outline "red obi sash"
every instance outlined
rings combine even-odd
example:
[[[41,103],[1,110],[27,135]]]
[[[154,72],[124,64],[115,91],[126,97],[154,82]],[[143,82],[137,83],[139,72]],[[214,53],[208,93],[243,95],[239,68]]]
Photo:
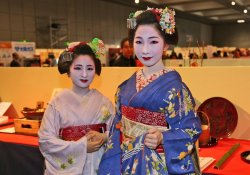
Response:
[[[146,110],[142,108],[136,108],[125,106],[123,106],[121,107],[122,113],[127,118],[133,121],[141,123],[148,125],[161,126],[168,126],[168,125],[165,119],[165,115],[162,113],[158,112],[154,112]]]
[[[121,108],[122,114],[123,115],[127,118],[133,121],[145,124],[147,125],[162,126],[168,127],[168,124],[165,119],[165,115],[162,113],[158,112],[154,112],[146,110],[142,108],[135,108],[126,106],[122,106]],[[159,145],[156,150],[159,153],[164,153],[164,149],[162,145]]]
[[[59,131],[59,135],[61,139],[68,141],[76,141],[83,137],[84,136],[91,130],[98,131],[96,132],[104,133],[106,130],[106,124],[104,123],[100,123],[102,124],[83,125],[79,126],[72,126],[64,128],[61,128]]]

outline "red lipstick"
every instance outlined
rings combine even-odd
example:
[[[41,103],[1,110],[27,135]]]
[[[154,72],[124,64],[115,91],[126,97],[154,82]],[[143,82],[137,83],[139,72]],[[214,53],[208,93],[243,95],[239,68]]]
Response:
[[[84,83],[88,82],[88,80],[84,79],[79,80]]]
[[[151,59],[151,57],[143,57],[142,56],[143,60],[147,61]]]

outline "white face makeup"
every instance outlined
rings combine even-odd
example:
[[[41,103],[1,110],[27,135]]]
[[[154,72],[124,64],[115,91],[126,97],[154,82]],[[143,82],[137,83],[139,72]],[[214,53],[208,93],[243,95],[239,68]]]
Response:
[[[140,25],[137,29],[135,33],[134,42],[134,51],[139,60],[145,65],[143,66],[151,67],[155,65],[157,65],[162,62],[162,57],[164,49],[164,48],[168,48],[168,45],[165,44],[164,40],[157,30],[153,25]]]
[[[70,67],[70,75],[69,75],[75,87],[82,88],[88,88],[95,76],[95,66],[94,62],[89,55],[81,55],[79,56],[73,60],[73,62]]]

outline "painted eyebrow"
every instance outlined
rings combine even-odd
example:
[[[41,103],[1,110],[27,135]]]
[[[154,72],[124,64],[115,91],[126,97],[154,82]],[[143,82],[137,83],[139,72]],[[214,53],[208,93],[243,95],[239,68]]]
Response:
[[[83,67],[81,64],[77,64],[73,66]],[[87,67],[94,67],[94,65],[87,65]]]
[[[154,36],[150,37],[148,38],[150,39],[158,39],[160,37]],[[139,37],[134,37],[137,39],[142,39],[142,37],[138,36]]]
[[[74,67],[84,67],[80,64],[75,64]]]

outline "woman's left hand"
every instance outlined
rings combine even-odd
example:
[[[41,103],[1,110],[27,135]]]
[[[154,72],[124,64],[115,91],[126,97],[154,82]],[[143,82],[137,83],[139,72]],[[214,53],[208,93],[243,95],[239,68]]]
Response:
[[[88,132],[87,135],[93,135],[91,142],[92,141],[98,141],[102,140],[103,143],[106,142],[107,138],[107,134],[105,133],[100,133],[96,131],[91,130],[91,131]]]
[[[153,128],[149,130],[145,137],[144,143],[147,147],[151,149],[155,149],[157,148],[159,144],[161,144],[163,139],[163,135],[161,131],[155,128]]]

